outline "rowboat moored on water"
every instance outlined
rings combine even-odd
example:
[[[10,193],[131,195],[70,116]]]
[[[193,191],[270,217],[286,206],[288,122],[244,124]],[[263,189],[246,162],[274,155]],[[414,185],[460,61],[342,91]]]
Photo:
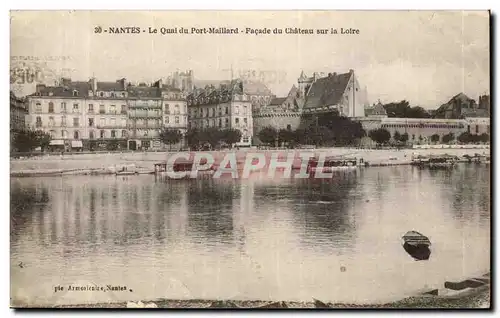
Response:
[[[412,230],[406,233],[402,238],[403,243],[403,247],[407,253],[411,256],[416,260],[428,260],[431,253],[430,249],[431,243],[427,237],[420,233]]]
[[[356,158],[351,159],[334,157],[326,157],[323,163],[323,167],[318,167],[319,159],[316,157],[309,160],[307,170],[308,173],[314,173],[318,170],[324,173],[332,172],[337,171],[356,170],[358,167]]]

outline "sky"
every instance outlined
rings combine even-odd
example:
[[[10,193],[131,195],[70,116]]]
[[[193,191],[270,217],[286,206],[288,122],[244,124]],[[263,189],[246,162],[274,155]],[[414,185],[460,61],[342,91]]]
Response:
[[[12,11],[11,16],[11,67],[28,67],[40,69],[46,81],[61,76],[69,76],[74,80],[87,80],[94,75],[101,81],[112,81],[124,77],[133,82],[148,82],[167,77],[172,71],[192,69],[197,80],[229,79],[231,67],[235,75],[249,69],[266,74],[265,82],[277,96],[284,96],[296,82],[302,70],[309,76],[314,72],[346,72],[353,68],[361,85],[367,87],[369,102],[374,103],[380,100],[384,103],[407,99],[413,105],[433,109],[448,101],[451,97],[461,92],[476,100],[481,94],[489,94],[490,76],[489,13],[484,11],[229,11]],[[359,34],[190,34],[149,34],[149,28],[193,28],[214,27],[239,28],[240,32],[246,28],[267,29],[281,28],[326,29],[358,29]],[[95,33],[95,27],[140,27],[140,34],[123,34]],[[22,95],[34,90],[34,84],[24,85],[16,83],[15,91]]]

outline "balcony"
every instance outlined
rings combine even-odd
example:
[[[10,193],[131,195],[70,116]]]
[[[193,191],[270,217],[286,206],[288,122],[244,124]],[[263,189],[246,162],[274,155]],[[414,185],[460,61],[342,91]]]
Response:
[[[104,124],[106,125],[98,125],[95,127],[92,126],[91,128],[104,129],[128,129],[128,127],[126,124],[125,126],[117,124],[113,125],[109,124]]]
[[[162,118],[162,114],[160,113],[142,113],[130,112],[129,117],[132,118],[155,118],[160,119]]]

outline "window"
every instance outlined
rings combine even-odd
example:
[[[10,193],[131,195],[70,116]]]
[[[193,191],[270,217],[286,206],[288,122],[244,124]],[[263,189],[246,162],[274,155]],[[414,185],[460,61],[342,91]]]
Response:
[[[115,93],[111,93],[111,97],[114,98],[115,97]]]
[[[219,117],[218,125],[220,129],[222,126],[222,121]]]
[[[51,127],[55,126],[55,124],[54,117],[50,116],[49,119],[49,127]]]
[[[291,130],[291,126],[289,123],[286,128],[289,132]]]
[[[61,111],[62,113],[66,113],[67,111],[67,107],[65,102],[62,102],[61,105]]]
[[[105,132],[106,131],[102,130],[100,132],[100,137],[101,139],[105,138]]]
[[[243,111],[243,115],[245,115],[246,117],[247,113],[247,106],[244,106]],[[289,104],[288,106],[290,106]]]
[[[78,117],[74,117],[73,120],[73,127],[79,127],[79,119]]]
[[[149,131],[145,130],[143,136],[146,137],[148,136],[148,132]]]
[[[229,123],[229,118],[226,118],[225,121],[227,127]]]
[[[37,116],[36,119],[36,126],[37,128],[42,127],[42,120],[40,116]]]
[[[78,96],[78,91],[76,90],[73,91],[73,96]]]
[[[116,131],[115,130],[111,130],[111,136],[112,138],[116,138]]]
[[[42,107],[41,103],[36,103],[36,106],[35,111],[38,112],[42,112]]]
[[[116,119],[115,118],[111,118],[110,123],[110,124],[112,127],[116,126]]]
[[[243,118],[244,125],[247,125],[248,121],[247,123],[247,118],[245,118],[247,117]]]
[[[61,133],[61,135],[63,139],[67,138],[68,134],[66,130],[62,130]]]
[[[178,124],[179,122],[179,116],[175,116],[175,123]]]
[[[106,125],[106,121],[105,118],[100,118],[100,126],[104,126],[103,127]]]
[[[50,113],[54,113],[54,104],[51,102],[49,102],[48,108],[48,112]]]
[[[123,127],[127,127],[127,119],[125,118],[124,117],[121,121],[121,126]]]
[[[125,105],[121,105],[121,114],[127,114],[127,106]]]
[[[174,114],[178,115],[179,113],[180,115],[180,110],[179,105],[175,105],[174,110]]]
[[[104,114],[105,112],[105,105],[101,104],[100,106],[99,104],[99,112],[100,114]]]
[[[66,116],[62,116],[61,119],[61,126],[64,127],[66,126]]]
[[[94,112],[94,108],[93,104],[89,104],[88,107],[88,111],[89,113],[93,113]]]
[[[74,139],[79,139],[79,131],[74,131]]]
[[[235,114],[238,115],[239,115],[239,106],[235,106]]]
[[[127,131],[126,130],[122,130],[121,133],[122,138],[126,138],[127,136]]]
[[[478,134],[479,132],[479,125],[476,125],[475,129],[475,133]]]
[[[169,116],[166,116],[165,119],[165,123],[168,124],[169,124]]]
[[[184,105],[184,113],[187,113],[187,107],[188,106]]]
[[[56,138],[56,131],[52,130],[51,129],[50,134],[51,138]]]
[[[103,94],[105,93],[101,92],[99,93],[100,97],[103,97],[105,95]]]
[[[78,103],[74,103],[73,106],[73,111],[74,113],[79,112],[79,105]]]
[[[89,139],[94,139],[94,133],[95,132],[91,131],[89,133]]]
[[[238,125],[239,125],[239,118],[235,118],[235,124]]]
[[[212,108],[212,117],[215,117],[215,108]]]
[[[229,109],[226,105],[225,112],[225,114],[228,115],[229,113]]]
[[[110,113],[115,114],[116,114],[116,106],[115,105],[111,105],[110,108]]]
[[[165,104],[164,114],[165,113],[166,114],[170,114],[170,111],[169,104]]]

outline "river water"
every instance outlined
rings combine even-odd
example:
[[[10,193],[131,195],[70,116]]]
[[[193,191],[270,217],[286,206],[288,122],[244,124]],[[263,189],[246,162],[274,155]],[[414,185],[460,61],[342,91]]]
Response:
[[[489,271],[490,255],[490,167],[463,163],[452,171],[420,170],[410,166],[363,168],[355,173],[342,173],[329,180],[251,178],[244,180],[164,180],[151,175],[123,177],[107,176],[79,176],[11,179],[11,303],[22,305],[74,304],[166,298],[173,299],[217,299],[311,301],[313,297],[324,301],[351,303],[376,303],[399,299],[425,288],[442,287],[445,280],[456,280]],[[414,261],[401,247],[401,238],[408,230],[416,230],[428,236],[433,244],[429,261]],[[68,291],[69,286],[104,286],[108,285],[124,287],[119,291]],[[55,293],[56,286],[64,289]]]

